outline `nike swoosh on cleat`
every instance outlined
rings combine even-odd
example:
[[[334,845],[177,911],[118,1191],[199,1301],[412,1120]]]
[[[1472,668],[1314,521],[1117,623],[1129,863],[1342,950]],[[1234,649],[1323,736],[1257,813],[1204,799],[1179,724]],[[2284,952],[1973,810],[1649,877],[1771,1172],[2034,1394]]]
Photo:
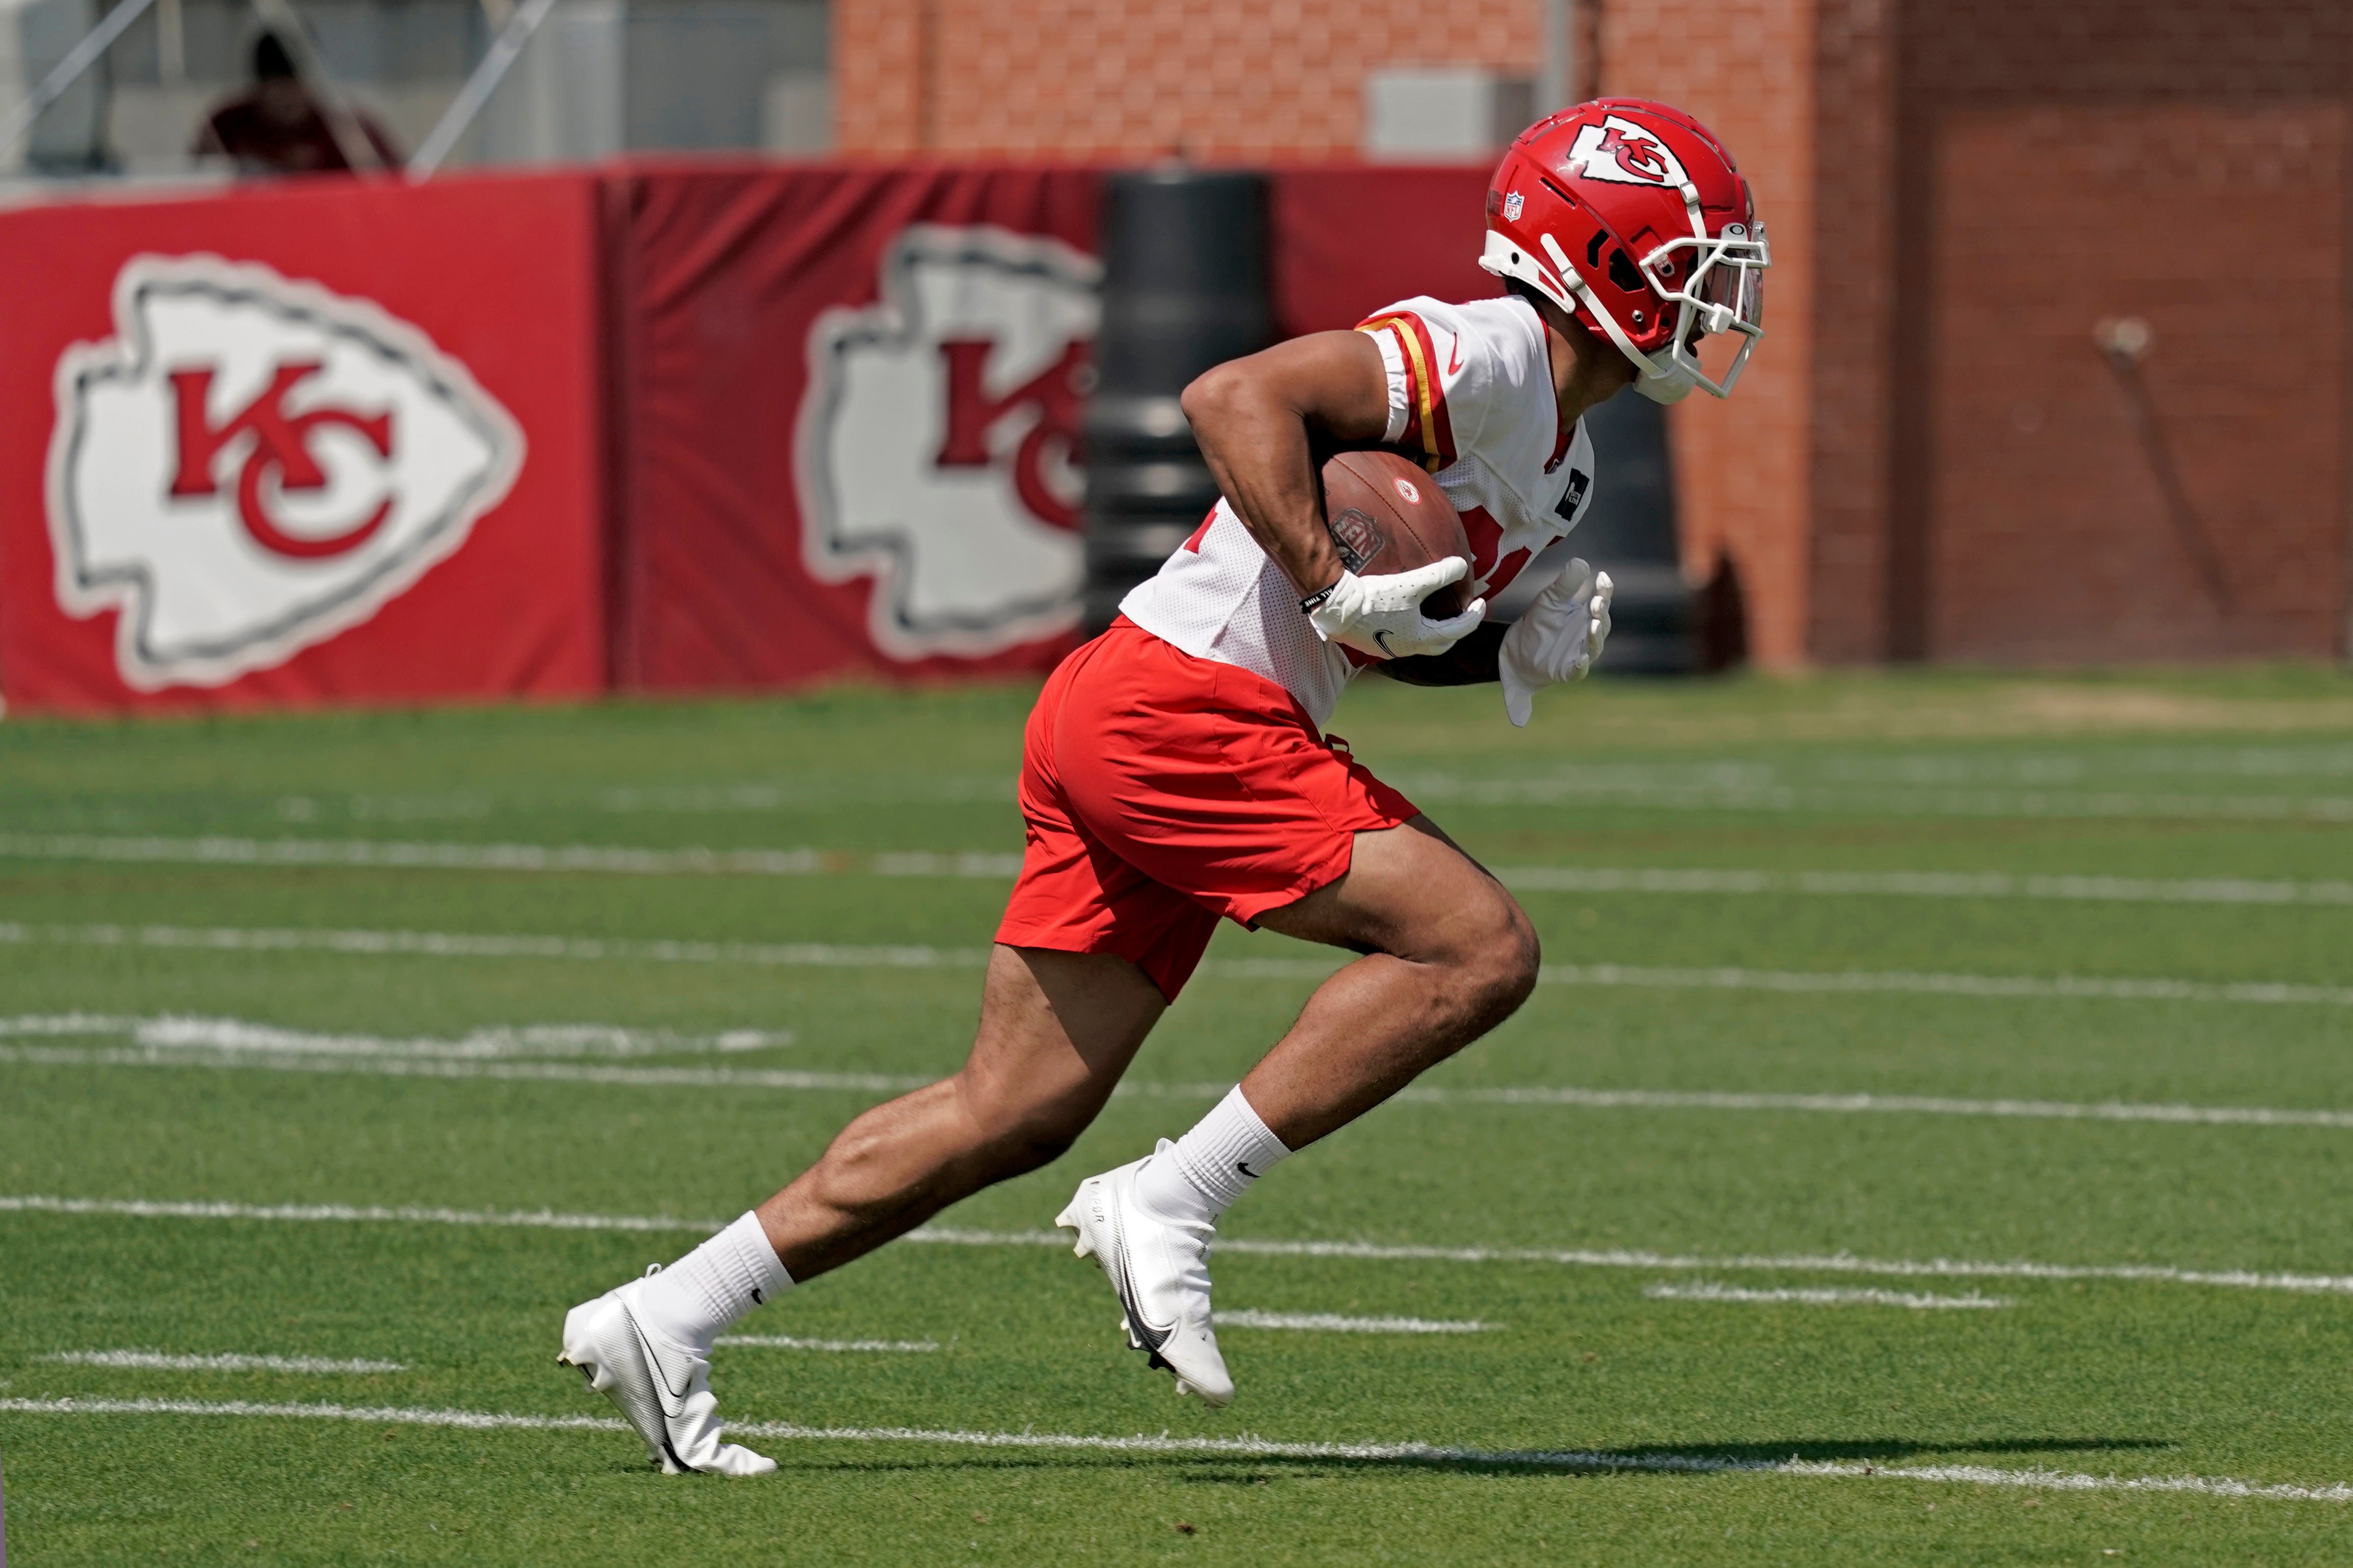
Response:
[[[1150,1323],[1141,1311],[1140,1300],[1129,1275],[1128,1251],[1124,1236],[1119,1238],[1119,1273],[1114,1283],[1132,1331],[1137,1339],[1145,1342],[1143,1348],[1155,1354],[1175,1335],[1175,1326],[1158,1328]]]
[[[659,1383],[670,1398],[682,1405],[688,1392],[670,1388],[666,1372],[649,1342],[632,1314],[628,1315],[633,1333],[637,1336],[648,1364],[655,1371]],[[681,1410],[665,1408],[665,1415],[673,1418],[681,1415]],[[691,1384],[691,1376],[690,1373],[690,1391]]]

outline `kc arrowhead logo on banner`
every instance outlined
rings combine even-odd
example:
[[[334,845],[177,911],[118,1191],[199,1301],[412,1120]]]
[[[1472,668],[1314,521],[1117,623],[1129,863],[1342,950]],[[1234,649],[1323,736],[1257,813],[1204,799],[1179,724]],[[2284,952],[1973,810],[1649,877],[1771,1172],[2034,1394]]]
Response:
[[[867,309],[826,310],[810,331],[810,385],[800,416],[797,467],[805,564],[822,582],[872,577],[869,635],[892,657],[982,656],[1067,630],[1076,623],[1082,571],[1076,447],[1098,310],[1099,264],[1060,242],[988,226],[913,226],[901,232],[881,258],[881,301]]]
[[[525,442],[515,422],[457,361],[375,304],[214,257],[135,258],[115,280],[113,339],[68,349],[56,370],[57,420],[48,457],[47,507],[60,605],[79,617],[118,609],[117,668],[132,689],[217,685],[284,660],[367,619],[464,543],[474,522],[506,496],[521,468]]]

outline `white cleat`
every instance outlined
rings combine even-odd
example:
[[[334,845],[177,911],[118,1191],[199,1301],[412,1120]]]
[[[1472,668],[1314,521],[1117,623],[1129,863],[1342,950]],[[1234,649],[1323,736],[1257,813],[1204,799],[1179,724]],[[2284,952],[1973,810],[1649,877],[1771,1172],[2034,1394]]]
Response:
[[[764,1475],[777,1468],[775,1460],[721,1439],[715,1396],[710,1392],[708,1358],[644,1326],[635,1308],[641,1282],[634,1279],[567,1312],[558,1363],[578,1368],[591,1388],[607,1395],[647,1444],[649,1458],[667,1474],[696,1472],[734,1476]]]
[[[1212,1407],[1228,1405],[1235,1393],[1212,1328],[1208,1257],[1214,1227],[1169,1220],[1145,1205],[1135,1193],[1135,1176],[1146,1161],[1141,1160],[1084,1181],[1055,1224],[1077,1231],[1076,1256],[1093,1258],[1111,1282],[1122,1307],[1121,1323],[1133,1348],[1148,1352],[1150,1367],[1173,1372],[1178,1394],[1196,1394]],[[1162,1139],[1154,1158],[1173,1147]]]

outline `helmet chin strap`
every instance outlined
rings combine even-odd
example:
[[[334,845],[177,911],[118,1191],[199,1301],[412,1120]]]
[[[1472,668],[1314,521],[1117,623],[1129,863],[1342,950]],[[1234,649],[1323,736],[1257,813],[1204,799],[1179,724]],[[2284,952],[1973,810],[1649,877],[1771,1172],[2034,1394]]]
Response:
[[[1686,398],[1696,384],[1689,371],[1670,353],[1664,367],[1638,349],[1610,312],[1598,300],[1549,231],[1537,237],[1573,294],[1637,369],[1636,388],[1641,395],[1657,404],[1671,405]]]
[[[1671,374],[1662,375],[1646,371],[1639,372],[1634,384],[1637,392],[1645,398],[1661,405],[1672,405],[1685,399],[1697,384],[1687,372],[1678,365]]]

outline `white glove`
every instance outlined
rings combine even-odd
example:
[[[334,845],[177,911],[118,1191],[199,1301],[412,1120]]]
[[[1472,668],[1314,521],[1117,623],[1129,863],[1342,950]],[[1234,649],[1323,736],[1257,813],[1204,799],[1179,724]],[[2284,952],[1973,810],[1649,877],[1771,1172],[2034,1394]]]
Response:
[[[1596,575],[1584,559],[1572,559],[1563,572],[1537,595],[1523,616],[1506,631],[1500,645],[1498,665],[1509,721],[1515,726],[1525,727],[1531,716],[1533,693],[1542,686],[1582,679],[1600,654],[1611,626],[1609,607],[1613,586],[1607,572]]]
[[[1320,637],[1382,659],[1441,654],[1482,623],[1486,601],[1475,598],[1461,614],[1441,622],[1425,618],[1419,602],[1434,591],[1460,581],[1468,574],[1468,563],[1460,557],[1450,557],[1407,572],[1362,577],[1345,570],[1335,584],[1302,603]]]

